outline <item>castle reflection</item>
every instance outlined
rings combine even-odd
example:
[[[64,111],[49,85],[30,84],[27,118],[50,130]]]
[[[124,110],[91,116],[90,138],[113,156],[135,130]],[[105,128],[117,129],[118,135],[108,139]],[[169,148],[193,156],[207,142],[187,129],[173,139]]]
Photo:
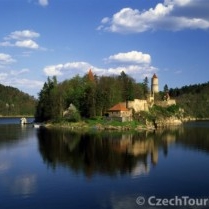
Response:
[[[114,176],[120,174],[120,175],[129,173],[134,176],[145,175],[150,172],[150,166],[155,166],[158,162],[158,155],[159,149],[162,149],[165,156],[168,154],[168,150],[169,144],[175,142],[176,138],[176,132],[171,130],[166,131],[148,132],[127,133],[119,132],[105,132],[81,133],[71,132],[67,130],[41,129],[38,132],[39,150],[44,161],[48,166],[54,169],[59,165],[66,167],[76,172],[82,172],[87,176],[91,176],[97,173]]]
[[[67,167],[71,170],[84,173],[87,176],[91,176],[97,173],[114,176],[119,174],[121,175],[129,173],[134,176],[144,175],[148,174],[152,167],[158,165],[159,155],[160,151],[165,158],[168,154],[170,145],[173,143],[193,149],[197,149],[203,152],[209,153],[209,126],[196,127],[186,124],[186,125],[164,129],[160,129],[154,132],[138,132],[134,133],[118,132],[103,132],[81,133],[71,132],[67,130],[39,129],[38,134],[39,150],[44,161],[48,166],[54,169],[59,165]]]

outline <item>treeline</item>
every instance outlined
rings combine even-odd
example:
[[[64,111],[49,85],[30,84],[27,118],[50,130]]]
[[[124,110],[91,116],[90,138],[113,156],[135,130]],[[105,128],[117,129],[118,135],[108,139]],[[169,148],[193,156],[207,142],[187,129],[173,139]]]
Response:
[[[68,80],[58,83],[56,77],[48,78],[39,94],[39,98],[35,115],[36,121],[63,120],[63,112],[72,104],[77,109],[77,113],[73,116],[74,121],[78,120],[81,118],[91,118],[104,115],[108,109],[117,103],[135,99],[146,99],[150,91],[148,79],[147,77],[140,83],[138,83],[131,77],[124,72],[117,76],[100,76],[93,75],[91,71],[82,77],[78,75]],[[163,100],[168,91],[171,99],[176,99],[178,106],[182,108],[184,111],[185,116],[189,116],[199,118],[209,118],[209,83],[205,83],[203,84],[199,84],[187,86],[183,86],[182,88],[169,89],[167,85],[165,85],[164,90],[155,95],[155,100]]]
[[[184,109],[185,115],[190,116],[197,118],[209,118],[209,82],[207,82],[207,83],[184,86],[180,88],[170,89],[169,88],[169,93],[172,98],[176,99],[177,103],[178,104]]]
[[[67,109],[71,103],[78,109],[78,113],[81,117],[90,118],[97,116],[101,116],[112,106],[122,101],[131,100],[135,98],[144,99],[149,91],[147,78],[144,79],[143,83],[136,83],[135,80],[123,72],[118,76],[103,76],[99,77],[95,75],[94,76],[90,70],[89,73],[82,77],[78,75],[69,80],[65,80],[65,81],[61,83],[57,83],[56,77],[48,78],[39,94],[39,100],[36,111],[36,120],[39,121],[57,120],[62,119],[63,115],[63,111]]]
[[[33,116],[36,108],[36,104],[37,102],[35,98],[25,93],[24,93],[16,88],[8,86],[5,86],[0,84],[0,116],[17,116],[22,115]]]

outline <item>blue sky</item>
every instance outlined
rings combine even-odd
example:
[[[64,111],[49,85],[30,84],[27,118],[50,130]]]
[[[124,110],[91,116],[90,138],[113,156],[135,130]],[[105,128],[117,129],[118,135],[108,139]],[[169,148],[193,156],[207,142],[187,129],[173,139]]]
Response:
[[[91,68],[96,75],[117,75],[123,70],[138,82],[142,82],[145,76],[151,77],[154,73],[158,74],[161,91],[166,83],[169,88],[173,88],[191,84],[209,82],[209,0],[119,0],[115,1],[111,0],[20,0],[0,0],[0,84],[12,86],[32,95],[37,96],[48,76],[56,75],[59,81],[69,79],[78,74],[82,76]]]

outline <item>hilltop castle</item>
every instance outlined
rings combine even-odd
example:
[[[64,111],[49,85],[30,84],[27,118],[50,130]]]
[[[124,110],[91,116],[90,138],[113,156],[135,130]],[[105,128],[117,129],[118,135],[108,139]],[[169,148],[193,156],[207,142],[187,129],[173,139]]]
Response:
[[[176,103],[176,101],[170,99],[169,95],[167,95],[166,100],[162,101],[155,101],[154,96],[156,95],[155,94],[159,93],[159,85],[158,78],[155,73],[151,79],[151,90],[150,95],[146,98],[148,99],[141,100],[143,99],[135,99],[132,101],[128,101],[117,104],[108,110],[109,116],[109,117],[114,118],[123,122],[124,121],[130,121],[132,120],[133,110],[136,114],[137,113],[141,111],[149,111],[149,108],[153,106],[155,104],[159,106],[166,107],[166,106],[175,105]]]

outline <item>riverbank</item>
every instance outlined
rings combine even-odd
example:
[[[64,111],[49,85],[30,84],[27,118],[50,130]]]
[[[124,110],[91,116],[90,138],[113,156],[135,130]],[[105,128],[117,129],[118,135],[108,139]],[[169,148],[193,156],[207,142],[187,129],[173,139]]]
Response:
[[[88,119],[88,120],[77,122],[68,122],[64,121],[56,123],[49,123],[45,124],[45,127],[48,128],[63,128],[73,130],[99,130],[103,131],[106,130],[125,131],[141,131],[145,130],[152,131],[156,129],[157,128],[165,127],[167,125],[162,125],[162,122],[159,122],[159,120],[157,125],[152,122],[146,122],[146,124],[141,123],[136,121],[125,122],[121,123],[122,122],[114,121],[98,120]],[[182,124],[182,123],[178,121],[178,124],[176,120],[175,123],[169,122],[169,124],[167,120],[168,125],[178,125]]]
[[[9,115],[6,116],[0,115],[0,118],[23,118],[21,117],[30,118],[34,118],[34,116],[30,115],[17,115],[13,116]]]
[[[73,130],[87,130],[91,129],[98,130],[116,130],[120,131],[135,130],[154,130],[155,128],[154,126],[141,124],[137,122],[134,121],[121,123],[122,122],[112,121],[108,121],[90,120],[89,118],[89,120],[77,122],[67,122],[51,123],[47,123],[45,126],[45,127],[50,128],[67,128]]]

